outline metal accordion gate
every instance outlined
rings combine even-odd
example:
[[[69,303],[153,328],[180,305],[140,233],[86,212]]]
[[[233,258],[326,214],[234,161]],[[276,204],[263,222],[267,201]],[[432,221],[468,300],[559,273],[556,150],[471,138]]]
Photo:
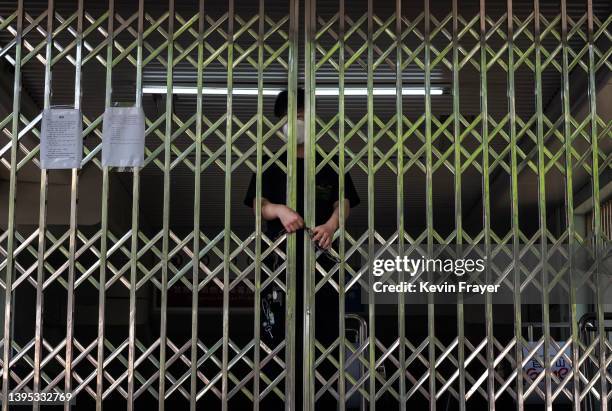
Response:
[[[611,238],[612,117],[610,113],[611,15],[609,1],[589,0],[472,1],[170,0],[163,2],[104,0],[3,0],[0,4],[0,258],[2,298],[2,410],[16,393],[71,393],[64,409],[302,409],[428,409],[432,410],[529,409],[609,410],[612,402],[611,278],[608,249]],[[498,305],[490,295],[482,305],[411,304],[410,296],[398,293],[395,304],[377,305],[372,292],[372,260],[382,252],[433,254],[442,247],[477,250],[491,262],[483,276],[511,292],[513,300]],[[286,190],[289,207],[297,208],[298,186],[304,189],[305,226],[315,226],[316,174],[327,164],[339,174],[339,199],[345,196],[345,174],[352,175],[362,200],[346,221],[343,207],[332,253],[340,262],[325,265],[306,232],[274,238],[266,237],[261,212],[262,172],[274,165],[287,174],[277,189]],[[103,109],[116,105],[141,106],[147,118],[144,167],[122,170],[101,166]],[[84,154],[81,168],[63,171],[39,169],[41,110],[62,105],[82,109]],[[262,303],[279,297],[285,332],[279,343],[267,343],[262,332]],[[299,88],[305,89],[304,117],[306,133],[304,180],[298,181],[296,132]],[[289,89],[288,116],[275,119],[270,108],[278,91]],[[241,204],[246,177],[256,175],[255,213]],[[334,294],[338,310],[317,315],[318,295]],[[587,251],[589,263],[579,280],[572,275],[579,249]],[[540,262],[530,271],[521,260],[528,255]],[[295,294],[301,281],[305,295],[300,308]],[[325,321],[331,331],[323,337],[316,321]],[[538,295],[537,304],[525,300],[526,293]],[[36,396],[34,410],[46,404]],[[288,139],[281,132],[288,122]]]

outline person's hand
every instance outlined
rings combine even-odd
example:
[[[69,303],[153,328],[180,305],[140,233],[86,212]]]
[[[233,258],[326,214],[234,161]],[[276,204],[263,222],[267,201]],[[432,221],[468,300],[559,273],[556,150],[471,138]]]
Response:
[[[318,226],[312,229],[312,234],[313,234],[312,238],[321,248],[325,249],[329,249],[332,243],[334,233],[335,233],[336,229],[329,224],[326,223]]]
[[[302,228],[304,224],[302,217],[296,212],[290,208],[284,205],[279,205],[277,212],[277,216],[280,220],[283,226],[287,233],[291,233],[296,231]]]

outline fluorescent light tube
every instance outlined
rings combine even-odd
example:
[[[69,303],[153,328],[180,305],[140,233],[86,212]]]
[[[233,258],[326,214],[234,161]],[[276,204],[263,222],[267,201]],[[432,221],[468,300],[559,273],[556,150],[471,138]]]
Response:
[[[179,95],[183,94],[192,95],[197,94],[197,87],[185,86],[174,86],[172,89],[172,94]],[[367,88],[357,87],[345,87],[344,91],[345,96],[367,96],[368,92]],[[248,88],[236,87],[232,89],[232,95],[257,96],[258,92],[257,88]],[[339,89],[334,87],[322,87],[315,90],[316,96],[339,96]],[[396,95],[396,89],[393,87],[375,87],[373,90],[373,95],[378,96],[392,96]],[[202,92],[205,95],[228,95],[228,90],[224,87],[203,87]],[[145,86],[143,88],[143,94],[167,94],[167,88],[163,86]],[[406,87],[402,89],[402,95],[425,95],[425,89],[421,87]],[[279,88],[264,88],[262,91],[264,96],[275,96],[284,89]],[[431,95],[442,95],[445,91],[440,87],[431,87]]]
[[[373,95],[378,96],[396,96],[396,87],[375,87],[373,90]],[[345,87],[344,92],[345,96],[367,96],[368,92],[367,88]],[[339,95],[339,88],[331,88],[323,87],[316,89],[316,95],[323,96],[335,96]],[[421,87],[406,87],[402,89],[402,95],[425,95],[425,89]],[[443,95],[443,89],[439,87],[431,87],[431,95]]]
[[[177,95],[184,94],[193,95],[197,94],[197,87],[185,86],[174,86],[172,89],[172,93]],[[223,87],[203,87],[202,93],[206,95],[227,95],[228,93],[227,88]],[[143,94],[166,94],[168,89],[164,86],[145,86],[143,88]],[[257,96],[258,92],[257,88],[233,88],[233,95],[248,95]],[[282,91],[282,89],[277,89],[265,88],[263,91],[263,95],[276,95]]]

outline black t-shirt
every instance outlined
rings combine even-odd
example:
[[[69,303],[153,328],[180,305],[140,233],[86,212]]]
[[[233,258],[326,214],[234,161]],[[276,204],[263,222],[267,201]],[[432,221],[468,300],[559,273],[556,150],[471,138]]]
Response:
[[[339,199],[339,175],[328,163],[316,174],[315,182],[316,186],[315,205],[315,225],[320,225],[326,222],[332,214],[334,209],[334,203]],[[262,196],[275,204],[287,204],[286,198],[287,190],[287,174],[274,162],[262,173]],[[297,158],[297,211],[303,218],[304,192],[304,176],[305,166],[303,158]],[[360,200],[349,173],[345,173],[344,199],[349,200],[351,209],[359,204]],[[253,173],[244,201],[245,206],[253,207],[256,194],[256,175]],[[282,231],[283,227],[279,219],[267,222],[266,234],[272,238]],[[286,153],[278,157],[278,162],[286,165]],[[317,153],[316,164],[323,160]],[[264,155],[264,164],[270,159]]]

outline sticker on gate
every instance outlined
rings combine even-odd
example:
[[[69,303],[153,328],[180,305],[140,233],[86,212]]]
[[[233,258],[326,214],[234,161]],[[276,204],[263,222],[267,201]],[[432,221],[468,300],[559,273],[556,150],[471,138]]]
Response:
[[[555,357],[559,357],[551,363],[551,371],[558,381],[562,381],[573,371],[569,359],[571,359],[571,351],[568,346],[563,354],[558,356],[559,350],[557,346],[562,347],[565,345],[566,341],[556,341],[555,344],[550,343],[549,356],[552,361]],[[532,357],[526,363],[523,369],[528,378],[532,381],[545,371],[544,360],[544,344],[542,343]],[[527,358],[528,354],[539,344],[536,342],[529,342],[523,349],[523,358]],[[535,393],[528,398],[533,401],[527,402],[540,402],[541,398]],[[541,390],[545,390],[544,378],[538,385]],[[553,377],[552,382],[552,386],[553,390],[558,385]],[[565,387],[571,387],[571,380]],[[559,396],[560,399],[564,396]]]
[[[542,344],[538,349],[536,354],[531,357],[524,368],[525,373],[533,380],[542,372],[544,371],[544,345]],[[561,380],[567,376],[571,371],[571,365],[567,359],[567,358],[571,358],[571,352],[569,348],[567,348],[564,354],[560,356],[551,364],[551,371]],[[525,359],[529,353],[538,344],[534,342],[530,342],[527,347],[523,347],[523,355]],[[559,350],[555,345],[551,344],[549,356],[553,359],[558,354]],[[559,346],[563,346],[566,343],[563,341],[556,342]]]

